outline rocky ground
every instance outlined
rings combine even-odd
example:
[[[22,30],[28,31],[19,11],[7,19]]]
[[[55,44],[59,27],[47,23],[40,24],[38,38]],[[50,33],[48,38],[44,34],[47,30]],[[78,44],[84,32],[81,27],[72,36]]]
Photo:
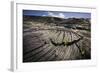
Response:
[[[70,19],[71,20],[58,18],[50,17],[38,17],[24,16],[23,23],[23,62],[35,62],[50,61],[54,61],[71,60],[78,60],[91,59],[91,33],[90,24],[88,19],[83,19],[83,21],[79,19]],[[72,23],[68,24],[70,23],[68,22],[74,22]],[[75,23],[75,20],[76,20],[77,23]]]

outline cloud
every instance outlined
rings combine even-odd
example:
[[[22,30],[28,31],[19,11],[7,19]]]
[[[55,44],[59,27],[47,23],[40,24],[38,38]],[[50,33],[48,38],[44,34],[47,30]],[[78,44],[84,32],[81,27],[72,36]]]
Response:
[[[65,15],[63,13],[59,13],[59,17],[64,18],[65,18]]]
[[[50,12],[48,12],[49,17],[50,16],[52,16],[56,17],[56,15],[54,13]]]
[[[44,15],[41,16],[48,16],[44,14]]]
[[[48,12],[48,15],[51,16],[56,17],[65,18],[65,15],[62,13],[58,13]]]

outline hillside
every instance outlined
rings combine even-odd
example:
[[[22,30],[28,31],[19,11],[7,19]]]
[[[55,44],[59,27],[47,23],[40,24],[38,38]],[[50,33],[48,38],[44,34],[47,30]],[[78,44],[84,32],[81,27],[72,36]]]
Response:
[[[72,18],[66,19],[54,17],[50,17],[32,16],[23,16],[23,62],[35,62],[48,61],[52,61],[69,60],[75,60],[86,59],[90,59],[91,57],[91,27],[90,19],[76,18]]]

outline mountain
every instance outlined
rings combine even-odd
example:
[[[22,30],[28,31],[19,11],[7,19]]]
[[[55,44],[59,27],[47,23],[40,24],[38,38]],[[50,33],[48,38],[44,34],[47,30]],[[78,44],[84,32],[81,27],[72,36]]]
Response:
[[[40,22],[44,21],[52,23],[56,23],[65,24],[89,24],[90,23],[89,19],[90,20],[89,18],[69,18],[67,19],[56,17],[42,16],[23,16],[24,20],[25,22],[25,20],[29,20],[40,21]]]

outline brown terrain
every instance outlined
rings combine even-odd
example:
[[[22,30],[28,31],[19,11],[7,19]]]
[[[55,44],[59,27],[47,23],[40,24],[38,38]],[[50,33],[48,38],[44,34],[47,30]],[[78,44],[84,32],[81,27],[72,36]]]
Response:
[[[91,26],[90,19],[86,19],[80,18],[81,19],[75,18],[64,19],[60,18],[54,17],[49,17],[31,16],[23,16],[23,62],[35,62],[50,61],[54,61],[71,60],[80,60],[91,59]]]

